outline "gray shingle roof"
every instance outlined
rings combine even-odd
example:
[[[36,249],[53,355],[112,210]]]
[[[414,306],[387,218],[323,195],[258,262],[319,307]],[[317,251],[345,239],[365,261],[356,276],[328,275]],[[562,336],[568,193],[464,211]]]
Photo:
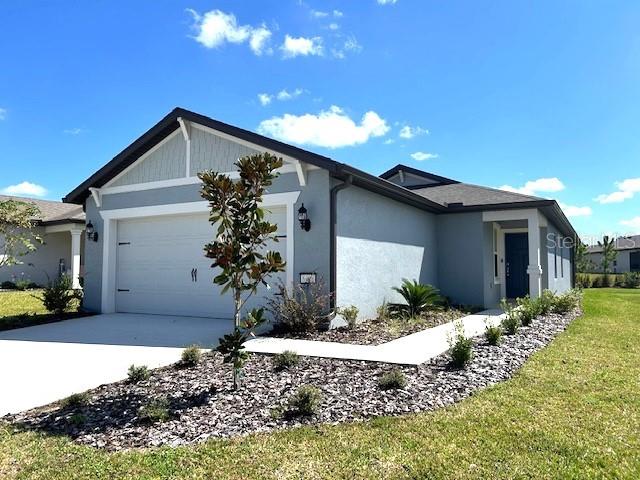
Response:
[[[640,248],[640,235],[634,235],[632,236],[620,237],[616,238],[615,242],[615,246],[616,250],[627,250]],[[597,245],[589,246],[587,250],[590,253],[598,253],[602,252],[602,248]]]
[[[81,205],[44,200],[19,197],[0,195],[0,201],[14,200],[26,202],[35,204],[39,208],[41,215],[37,219],[44,223],[62,223],[66,221],[71,222],[80,223],[85,221],[85,215]]]
[[[444,206],[454,203],[461,203],[465,206],[473,206],[536,201],[544,200],[543,198],[510,192],[492,188],[462,183],[435,186],[418,189],[413,189],[412,191],[432,201]]]

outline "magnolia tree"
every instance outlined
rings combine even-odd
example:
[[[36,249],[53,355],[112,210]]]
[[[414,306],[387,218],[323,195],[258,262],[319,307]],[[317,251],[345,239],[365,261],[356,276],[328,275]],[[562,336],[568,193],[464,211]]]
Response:
[[[225,362],[233,364],[235,389],[239,386],[242,368],[248,356],[242,345],[249,335],[265,321],[262,309],[253,309],[242,323],[242,310],[247,301],[257,290],[260,285],[267,285],[266,280],[271,275],[285,270],[285,263],[278,252],[265,250],[271,241],[278,241],[275,233],[278,226],[265,220],[265,212],[260,206],[264,194],[277,176],[276,169],[283,165],[282,159],[268,153],[245,156],[238,160],[239,180],[234,181],[228,175],[207,170],[198,175],[203,184],[200,195],[210,203],[210,222],[217,228],[216,239],[204,247],[206,257],[213,259],[212,267],[221,270],[212,282],[223,287],[221,294],[231,291],[234,303],[234,332],[222,338],[217,350],[225,356]]]
[[[34,226],[34,220],[41,213],[35,204],[14,200],[8,200],[6,201],[0,201],[0,267],[10,266],[22,263],[19,258],[36,250],[38,245],[42,244],[42,239],[33,228]]]

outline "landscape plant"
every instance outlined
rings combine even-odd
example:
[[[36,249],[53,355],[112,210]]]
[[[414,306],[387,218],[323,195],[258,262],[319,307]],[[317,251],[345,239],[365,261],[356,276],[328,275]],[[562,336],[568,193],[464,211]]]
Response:
[[[431,285],[418,283],[416,279],[412,281],[404,278],[401,287],[393,287],[393,290],[401,295],[405,302],[404,304],[391,304],[390,308],[392,312],[408,318],[413,318],[442,304],[443,298],[439,293],[438,289]]]
[[[501,324],[503,330],[505,334],[511,335],[515,334],[519,329],[521,325],[520,315],[518,310],[511,304],[505,299],[501,299],[501,307],[505,314],[505,316],[502,321]]]
[[[289,332],[300,333],[317,331],[321,322],[325,320],[331,297],[326,291],[323,280],[319,280],[317,283],[309,285],[294,284],[290,289],[280,282],[278,286],[278,294],[269,298],[267,302],[267,309],[273,317],[278,329]]]
[[[500,325],[493,325],[487,324],[485,331],[485,338],[488,344],[494,346],[499,345],[502,335],[502,329]]]
[[[138,422],[145,424],[151,424],[159,422],[165,422],[171,418],[171,413],[169,409],[169,401],[165,398],[161,398],[157,399],[154,399],[139,408],[138,413]]]
[[[347,327],[350,329],[354,329],[357,325],[357,319],[359,310],[355,305],[351,305],[346,307],[342,307],[337,310],[337,313],[342,316],[347,323]]]
[[[283,159],[266,152],[240,158],[235,164],[239,174],[239,179],[235,180],[225,173],[206,171],[199,173],[198,177],[202,181],[201,196],[209,202],[210,214],[209,220],[216,230],[215,239],[204,247],[206,257],[213,260],[212,267],[220,270],[212,282],[222,287],[221,294],[232,291],[234,310],[234,333],[220,344],[220,350],[226,352],[226,357],[233,359],[234,385],[237,389],[240,382],[240,366],[248,354],[236,345],[237,340],[244,336],[247,328],[241,325],[241,313],[243,306],[260,285],[267,285],[266,278],[285,269],[285,263],[279,252],[267,250],[270,243],[279,241],[276,235],[277,225],[265,220],[265,211],[261,206],[264,194],[278,174],[276,170],[283,165]]]
[[[625,272],[622,282],[623,287],[628,288],[636,288],[640,287],[640,272]]]
[[[35,219],[40,215],[40,211],[35,204],[16,200],[0,201],[0,247],[0,268],[14,265],[21,264],[20,258],[36,250],[43,242],[42,238],[35,229]]]
[[[472,348],[473,342],[472,338],[467,338],[464,333],[464,327],[461,321],[457,321],[454,325],[454,334],[448,338],[449,346],[449,353],[451,357],[451,365],[455,368],[464,368],[470,361],[473,355]]]
[[[407,383],[407,379],[405,374],[401,370],[396,368],[388,372],[382,374],[378,379],[378,385],[381,390],[385,390],[402,389],[406,387]]]
[[[293,415],[308,416],[315,415],[318,411],[322,401],[322,393],[318,388],[312,385],[304,385],[299,388],[289,399],[287,403],[288,407],[288,412]]]
[[[293,367],[299,364],[300,360],[299,355],[295,352],[290,350],[286,350],[282,352],[275,355],[274,356],[272,361],[275,369],[279,371],[288,369]]]
[[[605,276],[605,282],[609,282],[607,276],[610,272],[610,267],[616,259],[615,239],[605,235],[602,240],[603,241],[598,241],[598,246],[602,249],[601,266],[603,272]]]
[[[151,374],[147,366],[144,365],[138,366],[131,364],[128,370],[128,381],[131,383],[137,383],[149,379]]]
[[[75,307],[82,298],[82,290],[77,290],[72,288],[72,279],[67,275],[63,275],[48,284],[43,290],[41,297],[35,297],[41,299],[46,310],[57,315],[61,315]]]
[[[181,356],[181,365],[185,367],[193,367],[199,364],[201,360],[202,356],[201,350],[198,345],[192,345],[183,349]]]

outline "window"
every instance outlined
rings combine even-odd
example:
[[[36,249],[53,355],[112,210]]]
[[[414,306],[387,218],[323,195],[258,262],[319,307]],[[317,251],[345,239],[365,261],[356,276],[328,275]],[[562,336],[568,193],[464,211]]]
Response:
[[[493,233],[493,252],[494,274],[494,282],[499,284],[499,276],[500,278],[499,270],[499,266],[498,243],[498,229],[494,224]]]
[[[640,251],[636,251],[634,252],[630,252],[630,270],[633,271],[640,271]]]

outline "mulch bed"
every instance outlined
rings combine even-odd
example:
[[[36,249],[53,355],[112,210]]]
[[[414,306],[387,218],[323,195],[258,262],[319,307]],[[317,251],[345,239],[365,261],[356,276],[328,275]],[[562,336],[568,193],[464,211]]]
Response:
[[[546,345],[580,313],[576,311],[565,316],[551,315],[534,320],[531,326],[521,328],[517,334],[504,337],[500,346],[489,346],[482,337],[474,338],[472,362],[463,370],[451,369],[446,354],[418,367],[400,367],[379,363],[311,358],[302,358],[300,364],[289,370],[276,371],[269,356],[254,354],[246,366],[243,386],[237,391],[232,390],[230,370],[217,353],[207,354],[201,364],[193,368],[167,367],[155,370],[149,380],[134,385],[125,381],[102,386],[89,392],[87,405],[74,408],[54,404],[3,418],[23,428],[68,435],[79,443],[114,450],[163,445],[179,445],[200,442],[210,438],[224,438],[308,424],[357,421],[381,415],[397,415],[432,410],[462,400],[482,388],[510,378],[529,356]],[[285,416],[287,400],[301,385],[315,385],[322,391],[323,399],[319,413],[310,417]],[[168,399],[171,418],[163,423],[145,424],[138,416],[138,409],[154,399]],[[400,390],[380,390],[377,382],[380,374],[399,367],[407,377],[407,386]]]
[[[439,325],[453,321],[469,314],[457,309],[427,312],[420,319],[391,319],[379,320],[375,319],[360,323],[353,329],[343,327],[312,332],[291,332],[280,330],[277,325],[273,330],[265,334],[265,336],[275,337],[344,343],[364,345],[378,345]]]

